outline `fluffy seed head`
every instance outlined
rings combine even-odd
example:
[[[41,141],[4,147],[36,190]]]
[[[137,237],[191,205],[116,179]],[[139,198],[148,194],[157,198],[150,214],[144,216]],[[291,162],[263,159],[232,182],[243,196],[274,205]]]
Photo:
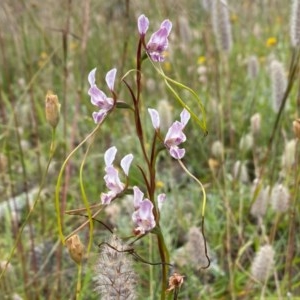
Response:
[[[299,47],[300,45],[300,1],[298,0],[293,0],[291,15],[290,30],[291,43],[293,47]]]
[[[221,141],[218,140],[216,141],[212,144],[211,150],[214,157],[219,159],[223,160],[224,156],[224,147]]]
[[[272,188],[271,199],[272,208],[277,212],[283,213],[287,211],[289,207],[290,194],[287,188],[281,184],[277,184]]]
[[[253,145],[253,136],[250,134],[246,134],[241,137],[239,145],[239,149],[244,152],[250,151],[252,149]]]
[[[271,63],[270,68],[270,72],[272,84],[272,104],[274,112],[278,112],[280,108],[284,95],[285,91],[287,87],[287,80],[285,72],[283,65],[279,61],[275,60],[274,59]]]
[[[262,187],[257,196],[254,202],[251,207],[250,211],[251,215],[257,218],[261,218],[265,215],[269,201],[269,186],[267,187]],[[256,180],[252,188],[252,197],[254,196],[254,192],[256,191],[257,186],[259,182]]]
[[[249,182],[249,177],[247,169],[246,164],[238,160],[239,161],[236,161],[233,167],[233,177],[237,180],[238,180],[243,183],[245,183]]]
[[[295,158],[297,141],[298,140],[294,139],[287,142],[286,142],[284,150],[282,157],[282,167],[284,172],[288,172],[294,167],[295,163]]]
[[[205,242],[202,234],[199,228],[197,227],[191,227],[188,233],[188,240],[185,246],[184,246],[188,261],[197,268],[207,266],[208,262],[205,253]]]
[[[232,39],[231,26],[229,18],[228,8],[226,0],[222,1],[218,0],[212,0],[212,20],[214,33],[216,38],[218,47],[220,51],[223,51],[229,53],[232,47]]]
[[[257,77],[259,72],[259,63],[257,57],[258,56],[253,55],[248,58],[248,75],[250,79],[253,79]]]
[[[275,254],[274,250],[271,245],[263,245],[256,254],[252,263],[251,268],[251,273],[254,278],[255,279],[260,282],[263,283],[267,280],[271,273],[274,266],[274,258]]]
[[[100,256],[94,269],[94,277],[96,286],[95,290],[100,293],[101,299],[107,300],[111,299],[128,300],[132,300],[136,299],[136,295],[135,291],[136,287],[136,276],[132,268],[132,263],[128,255],[129,254],[123,251],[127,249],[122,243],[120,239],[114,236],[107,242],[109,243],[101,245],[101,251]]]
[[[260,132],[261,128],[261,115],[259,113],[255,113],[251,118],[250,123],[251,121],[251,132],[253,136],[257,135]]]

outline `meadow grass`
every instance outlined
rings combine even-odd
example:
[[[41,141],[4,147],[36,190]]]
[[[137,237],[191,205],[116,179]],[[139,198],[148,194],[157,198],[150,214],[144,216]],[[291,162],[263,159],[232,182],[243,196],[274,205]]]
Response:
[[[143,62],[140,115],[143,124],[146,152],[151,150],[153,129],[147,108],[157,108],[161,116],[161,131],[165,134],[172,122],[179,119],[183,101],[195,116],[184,129],[187,139],[183,145],[187,152],[182,161],[190,172],[203,183],[206,195],[205,222],[202,228],[203,194],[199,186],[166,151],[160,152],[156,166],[155,194],[166,193],[167,198],[162,207],[159,224],[170,257],[167,275],[178,273],[185,277],[177,295],[174,290],[162,295],[164,272],[155,232],[147,235],[130,246],[135,251],[115,251],[124,261],[131,258],[136,282],[135,299],[197,299],[296,299],[300,297],[299,182],[299,129],[294,121],[299,117],[299,50],[292,46],[290,34],[291,4],[278,0],[256,1],[228,0],[228,8],[222,0],[218,5],[227,9],[228,16],[221,20],[222,10],[212,12],[208,1],[155,1],[121,0],[49,1],[3,0],[0,4],[0,204],[0,299],[101,299],[98,293],[102,277],[97,276],[100,256],[114,250],[107,245],[115,235],[129,243],[133,231],[132,214],[134,210],[131,187],[144,184],[140,169],[147,166],[140,147],[132,114],[129,109],[115,109],[105,122],[87,142],[78,147],[96,127],[91,114],[95,109],[90,101],[88,73],[97,66],[97,85],[105,90],[105,74],[114,67],[118,69],[115,87],[119,99],[131,104],[131,96],[122,79],[124,74],[129,86],[135,83],[136,53],[138,42],[137,18],[144,13],[150,19],[150,32],[158,28],[161,21],[167,18],[173,23],[166,60],[160,64],[165,76],[192,89],[205,107],[207,135],[196,119],[204,120],[201,108],[191,93],[178,85],[172,85],[178,96],[177,100],[159,72],[149,59]],[[111,145],[118,148],[116,166],[125,154],[133,153],[135,158],[129,174],[129,190],[119,199],[100,209],[91,227],[81,225],[89,222],[87,207],[100,204],[100,194],[107,190],[104,180],[104,153]],[[61,104],[60,120],[54,132],[45,117],[45,98],[49,90],[56,94]],[[78,230],[80,240],[86,250],[76,263],[70,256],[62,240]],[[223,48],[222,21],[231,32],[229,47]],[[283,72],[278,77],[271,68],[275,61],[281,64]],[[205,243],[210,261],[209,268],[204,248]],[[76,151],[67,162],[66,157],[77,147]],[[106,227],[113,228],[113,235]]]

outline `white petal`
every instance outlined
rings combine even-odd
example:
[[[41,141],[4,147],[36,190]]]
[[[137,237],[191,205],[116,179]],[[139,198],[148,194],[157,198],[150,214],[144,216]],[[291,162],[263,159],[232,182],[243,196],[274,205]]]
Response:
[[[181,119],[181,123],[185,126],[188,122],[190,118],[190,114],[185,108],[181,113],[180,115]]]
[[[160,120],[159,115],[157,110],[149,108],[148,111],[150,115],[153,127],[157,130],[158,128],[159,130],[160,124]]]
[[[91,86],[94,86],[95,84],[95,76],[96,68],[95,68],[91,71],[90,72],[88,76],[88,80]]]
[[[104,159],[106,167],[111,166],[115,158],[117,152],[117,148],[114,146],[112,147],[107,150],[106,151],[104,155]]]
[[[129,154],[125,156],[121,161],[121,163],[120,163],[123,170],[126,176],[128,176],[129,170],[131,164],[133,159],[133,155],[131,154]]]
[[[133,187],[134,193],[134,208],[137,209],[140,207],[140,203],[143,201],[144,193],[136,186]]]
[[[109,71],[106,75],[106,78],[105,79],[108,86],[111,91],[115,90],[114,89],[114,84],[117,70],[118,69],[114,68],[113,69]]]
[[[163,203],[166,199],[166,194],[162,193],[163,194],[159,194],[157,198],[158,202],[158,207],[160,211],[161,208]]]

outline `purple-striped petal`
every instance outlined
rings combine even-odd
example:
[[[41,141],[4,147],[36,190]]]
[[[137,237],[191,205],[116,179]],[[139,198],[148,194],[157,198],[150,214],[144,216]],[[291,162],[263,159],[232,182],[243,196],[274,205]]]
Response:
[[[113,191],[109,191],[108,193],[102,193],[101,196],[101,203],[104,205],[108,205],[116,195]]]
[[[185,135],[182,131],[184,127],[182,123],[178,121],[175,121],[168,130],[167,134],[164,141],[165,145],[169,146],[170,147],[176,145],[176,146],[185,141],[186,140],[186,136]]]
[[[114,68],[113,69],[108,72],[107,72],[105,80],[106,80],[107,85],[112,92],[114,89],[114,84],[117,70],[118,69]]]
[[[95,123],[98,124],[102,122],[107,114],[107,111],[105,110],[101,110],[97,112],[93,112],[93,114],[92,115]]]
[[[185,153],[185,149],[181,149],[176,146],[172,146],[169,150],[170,155],[174,158],[177,159],[182,159],[184,157]]]

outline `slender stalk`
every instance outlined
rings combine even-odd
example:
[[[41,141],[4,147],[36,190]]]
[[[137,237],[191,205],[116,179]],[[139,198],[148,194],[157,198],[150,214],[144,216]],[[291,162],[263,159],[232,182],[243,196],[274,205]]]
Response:
[[[136,73],[136,83],[137,91],[135,96],[133,97],[134,111],[136,130],[140,145],[142,149],[144,159],[147,164],[149,179],[145,179],[147,186],[150,201],[153,203],[154,207],[153,211],[156,223],[156,229],[155,233],[157,237],[159,253],[162,264],[162,272],[161,295],[161,300],[165,300],[165,292],[167,288],[168,268],[169,256],[162,232],[160,227],[159,220],[159,215],[155,200],[154,201],[155,191],[156,186],[155,183],[156,174],[155,163],[156,165],[155,144],[156,138],[155,136],[152,144],[151,157],[151,161],[146,151],[143,133],[143,128],[141,123],[140,108],[141,82],[141,76],[142,54],[141,56],[143,41],[143,36],[139,41],[137,52],[136,61],[137,68]],[[151,286],[152,283],[150,283],[150,289],[152,289]],[[145,175],[145,172],[142,173]]]
[[[29,220],[31,216],[34,211],[39,199],[40,199],[41,193],[44,187],[46,180],[50,164],[53,158],[55,151],[54,142],[55,144],[55,129],[53,129],[52,134],[52,139],[49,153],[49,157],[46,168],[42,177],[37,195],[23,223],[15,239],[15,242],[13,247],[12,248],[8,258],[0,274],[0,282],[13,256],[18,244],[19,244],[21,237],[25,227],[28,223]]]
[[[72,150],[65,160],[60,170],[56,186],[55,195],[55,204],[57,216],[57,219],[58,231],[61,242],[64,244],[65,240],[64,233],[63,235],[63,230],[61,216],[60,195],[60,190],[62,178],[62,176],[67,164],[70,159],[79,148],[89,139],[95,134],[100,127],[102,123],[99,123],[89,135],[82,141],[80,143],[77,147]]]
[[[82,264],[80,263],[79,262],[78,267],[77,279],[76,292],[76,300],[80,300],[81,296],[80,298],[81,286],[82,270]]]
[[[167,282],[169,266],[168,267],[169,259],[169,255],[164,239],[164,238],[160,227],[158,223],[157,228],[158,226],[158,233],[156,234],[157,236],[158,246],[160,257],[162,264],[162,274],[161,293],[161,300],[165,300],[167,287]]]

